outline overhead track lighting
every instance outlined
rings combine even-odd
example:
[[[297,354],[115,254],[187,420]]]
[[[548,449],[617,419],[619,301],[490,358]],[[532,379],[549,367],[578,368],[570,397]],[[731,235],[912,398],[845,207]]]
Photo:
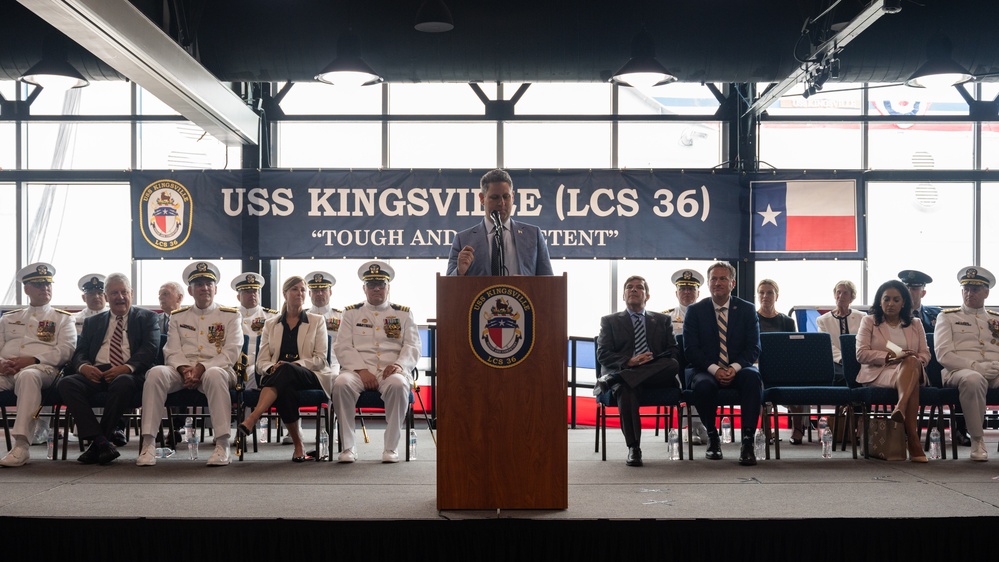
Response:
[[[884,0],[883,4],[882,9],[885,13],[892,14],[898,13],[902,10],[901,5],[901,0]]]
[[[337,43],[337,57],[319,73],[314,78],[319,81],[338,86],[361,86],[374,84],[384,81],[361,57],[359,40],[357,36],[348,30],[341,34]]]
[[[942,36],[938,36],[929,40],[927,47],[927,61],[922,65],[906,80],[905,84],[910,87],[929,88],[948,87],[963,83],[975,78],[968,70],[951,58],[952,45],[949,39]]]
[[[415,29],[422,32],[435,33],[451,31],[454,27],[454,23],[453,18],[449,9],[443,0],[424,0],[417,12],[416,17]]]
[[[655,57],[655,46],[652,38],[644,29],[634,36],[631,47],[631,59],[619,70],[613,76],[613,80],[624,85],[640,88],[649,88],[660,85],[668,84],[677,80],[676,76],[672,75]]]

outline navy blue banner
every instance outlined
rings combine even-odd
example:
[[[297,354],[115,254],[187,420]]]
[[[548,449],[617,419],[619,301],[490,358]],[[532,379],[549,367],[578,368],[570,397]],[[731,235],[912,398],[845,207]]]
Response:
[[[394,170],[334,171],[243,170],[237,171],[173,172],[136,171],[132,178],[134,255],[137,259],[205,257],[316,258],[417,258],[446,257],[456,233],[483,220],[478,183],[485,170]],[[759,248],[751,249],[755,217],[746,176],[729,172],[513,170],[515,209],[514,218],[541,227],[553,258],[732,259],[758,254]],[[859,253],[864,241],[858,237]]]

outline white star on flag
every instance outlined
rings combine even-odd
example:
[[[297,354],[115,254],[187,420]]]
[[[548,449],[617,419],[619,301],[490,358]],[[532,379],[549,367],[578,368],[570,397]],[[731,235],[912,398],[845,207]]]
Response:
[[[761,215],[764,219],[761,225],[762,227],[768,223],[772,223],[774,226],[778,226],[776,221],[776,217],[781,214],[781,212],[772,210],[772,206],[768,204],[766,211],[757,212],[757,214]]]

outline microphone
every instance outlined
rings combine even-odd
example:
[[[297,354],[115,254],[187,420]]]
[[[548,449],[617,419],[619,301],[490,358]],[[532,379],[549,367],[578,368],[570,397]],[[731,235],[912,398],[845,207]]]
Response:
[[[493,210],[489,215],[494,227],[499,231],[502,231],[503,228],[498,211]]]

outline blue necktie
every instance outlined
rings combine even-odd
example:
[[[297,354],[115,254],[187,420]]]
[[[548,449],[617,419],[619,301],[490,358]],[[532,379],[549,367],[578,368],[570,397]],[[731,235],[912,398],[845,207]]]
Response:
[[[643,315],[632,315],[635,331],[635,351],[636,355],[650,351],[648,346],[645,323],[645,319]]]

